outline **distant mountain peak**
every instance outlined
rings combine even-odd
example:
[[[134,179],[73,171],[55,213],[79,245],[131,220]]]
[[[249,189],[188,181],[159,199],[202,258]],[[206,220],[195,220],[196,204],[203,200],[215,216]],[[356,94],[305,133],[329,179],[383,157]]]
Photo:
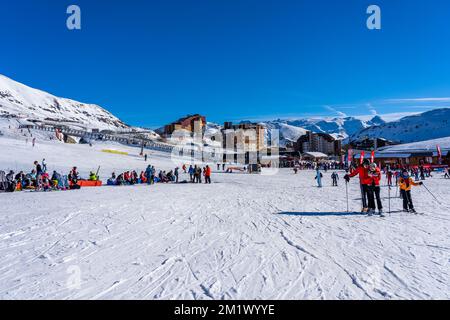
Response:
[[[381,125],[386,123],[386,121],[382,119],[379,115],[375,115],[370,121],[369,119],[369,123],[372,125]]]

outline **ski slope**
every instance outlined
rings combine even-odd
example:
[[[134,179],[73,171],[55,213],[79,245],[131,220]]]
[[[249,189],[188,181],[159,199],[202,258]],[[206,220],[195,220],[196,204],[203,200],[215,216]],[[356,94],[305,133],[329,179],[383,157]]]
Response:
[[[385,218],[369,217],[356,213],[346,213],[346,196],[342,176],[339,188],[331,187],[331,172],[324,173],[324,189],[315,188],[314,173],[306,170],[294,176],[292,170],[282,169],[275,175],[228,174],[214,171],[211,185],[171,184],[148,186],[105,187],[75,191],[41,193],[27,192],[0,195],[2,210],[0,220],[0,299],[450,299],[449,181],[437,174],[425,183],[444,204],[439,204],[423,189],[415,188],[412,192],[416,208],[422,215],[395,212]],[[101,165],[101,176],[106,177],[113,170],[144,170],[147,164],[137,154],[140,150],[112,144],[88,145],[71,145],[39,140],[34,148],[23,140],[0,137],[0,168],[31,170],[32,162],[46,157],[49,170],[57,169],[67,173],[71,166],[77,165],[83,175]],[[180,164],[171,161],[167,154],[149,151],[149,163],[166,170]],[[359,211],[359,186],[355,179],[349,185],[350,211]],[[129,152],[129,155],[108,154],[101,151],[106,148]],[[401,200],[397,198],[391,201],[392,210],[401,209]],[[384,206],[388,207],[388,189],[383,187]]]

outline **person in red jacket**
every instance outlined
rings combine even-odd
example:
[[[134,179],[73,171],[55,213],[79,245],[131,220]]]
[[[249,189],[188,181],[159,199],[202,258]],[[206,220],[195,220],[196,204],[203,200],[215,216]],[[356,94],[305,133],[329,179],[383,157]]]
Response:
[[[380,188],[381,172],[379,168],[377,167],[376,163],[371,163],[368,172],[368,176],[371,181],[369,185],[369,201],[368,205],[369,209],[369,215],[375,214],[375,204],[376,204],[380,216],[384,217],[382,204],[380,196]]]
[[[354,177],[359,174],[360,184],[361,194],[362,204],[362,208],[361,212],[367,212],[368,210],[368,205],[367,200],[369,193],[369,186],[371,182],[371,178],[370,180],[368,176],[368,171],[370,163],[368,159],[365,159],[361,165],[355,170],[349,174],[345,175],[344,178],[348,183],[350,179],[350,178]]]
[[[211,184],[211,169],[207,164],[204,171],[205,181],[205,183],[208,184],[208,183]]]

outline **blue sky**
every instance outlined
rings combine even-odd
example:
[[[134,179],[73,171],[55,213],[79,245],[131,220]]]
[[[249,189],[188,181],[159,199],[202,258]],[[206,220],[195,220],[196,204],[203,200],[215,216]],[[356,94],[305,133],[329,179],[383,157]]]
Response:
[[[0,13],[0,73],[26,84],[60,96],[101,105],[129,124],[153,127],[161,125],[189,113],[201,113],[214,122],[243,119],[264,119],[346,115],[401,114],[450,105],[450,34],[450,0],[409,1],[405,0],[294,0],[290,1],[248,0],[73,0],[69,1],[57,0],[18,0],[3,3]],[[71,4],[80,5],[82,13],[82,31],[69,31],[66,27],[66,8]],[[366,8],[372,4],[380,5],[382,12],[382,31],[371,31],[366,28]]]

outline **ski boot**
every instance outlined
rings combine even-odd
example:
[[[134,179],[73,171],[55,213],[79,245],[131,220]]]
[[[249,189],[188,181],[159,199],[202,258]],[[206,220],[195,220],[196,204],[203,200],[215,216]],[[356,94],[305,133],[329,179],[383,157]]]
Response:
[[[372,209],[368,209],[367,214],[368,212],[368,216],[372,216],[374,214],[374,210]]]
[[[411,213],[417,214],[416,210],[413,208],[408,211]]]
[[[362,214],[363,213],[367,213],[369,209],[364,207],[361,209]]]
[[[380,217],[385,217],[385,215],[382,209],[380,209],[379,212]]]

